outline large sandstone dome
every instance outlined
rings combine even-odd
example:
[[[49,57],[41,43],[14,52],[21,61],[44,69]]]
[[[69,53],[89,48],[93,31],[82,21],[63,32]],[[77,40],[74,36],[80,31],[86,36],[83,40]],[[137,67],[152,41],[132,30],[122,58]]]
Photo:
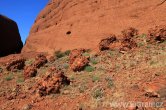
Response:
[[[22,46],[23,48],[23,43],[22,43],[18,28],[18,27],[15,21],[12,20],[2,15],[0,15],[0,58],[1,56],[5,56],[7,55],[21,52]]]
[[[138,29],[141,33],[146,32],[149,28],[166,23],[166,3],[162,2],[162,0],[51,0],[38,16],[32,28],[22,52],[38,51],[36,52],[52,52],[56,50],[64,50],[78,48],[90,48],[96,51],[99,41],[103,38],[109,36],[111,33],[118,34],[124,29],[128,27],[134,27]]]

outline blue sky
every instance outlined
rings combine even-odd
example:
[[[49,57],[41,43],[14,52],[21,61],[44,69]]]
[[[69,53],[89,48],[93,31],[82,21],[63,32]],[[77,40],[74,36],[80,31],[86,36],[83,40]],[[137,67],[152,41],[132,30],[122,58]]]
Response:
[[[0,0],[0,14],[2,14],[10,18],[16,22],[17,22],[19,29],[19,30],[23,43],[25,43],[25,41],[29,33],[30,29],[34,22],[36,18],[39,13],[46,5],[48,1],[49,0]]]

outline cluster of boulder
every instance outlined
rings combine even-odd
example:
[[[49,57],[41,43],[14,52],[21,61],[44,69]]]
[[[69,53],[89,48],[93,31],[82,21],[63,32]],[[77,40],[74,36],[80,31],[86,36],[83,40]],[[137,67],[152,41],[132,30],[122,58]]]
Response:
[[[89,58],[85,56],[83,56],[83,53],[87,51],[84,49],[75,49],[73,50],[72,50],[69,56],[69,60],[71,60],[69,62],[71,70],[75,71],[79,71],[83,70],[85,66],[87,66],[89,62]]]
[[[13,59],[6,63],[6,70],[10,71],[15,72],[18,70],[24,70],[24,77],[25,79],[36,76],[37,72],[37,68],[38,69],[43,66],[43,65],[47,63],[47,59],[46,56],[45,56],[41,54],[40,54],[36,56],[35,60],[31,65],[27,66],[25,66],[25,63],[26,59],[22,58]]]
[[[45,76],[42,77],[40,81],[37,82],[35,87],[34,90],[40,96],[45,96],[51,94],[59,93],[60,92],[60,88],[65,85],[69,85],[70,84],[70,80],[63,74],[65,73],[59,70],[54,67],[51,67],[48,71]],[[43,66],[47,63],[47,59],[45,55],[40,54],[36,56],[35,60],[31,65],[27,66],[25,66],[25,61],[27,61],[23,58],[19,58],[14,60],[9,61],[6,65],[6,69],[9,71],[13,71],[14,72],[18,70],[24,70],[24,78],[27,79],[33,77],[35,77],[37,73],[37,69],[38,69]]]
[[[47,63],[47,59],[46,56],[45,56],[41,54],[40,54],[36,56],[34,63],[33,63],[30,65],[25,67],[24,71],[24,75],[25,79],[36,76],[37,72],[37,68],[38,69],[43,66],[43,65]]]
[[[100,51],[107,50],[116,50],[125,51],[130,50],[137,47],[137,44],[134,38],[134,36],[137,36],[138,34],[138,30],[134,28],[130,27],[131,28],[126,29],[121,32],[122,34],[117,37],[115,36],[117,35],[112,34],[107,38],[101,40],[99,44],[99,49]],[[147,36],[147,42],[151,43],[162,42],[166,41],[166,26],[164,25],[160,25],[162,26],[157,26],[153,29],[149,29]]]
[[[19,58],[17,59],[13,59],[10,61],[6,63],[6,69],[9,71],[15,72],[15,71],[23,69],[25,65],[25,59],[23,58]]]
[[[69,85],[70,84],[70,80],[65,76],[63,72],[59,70],[54,67],[51,67],[50,69],[42,79],[41,77],[41,79],[37,84],[34,89],[35,89],[35,90],[39,96],[45,96],[51,94],[59,93],[60,92],[60,88],[65,85]]]
[[[122,31],[122,35],[120,35],[117,39],[116,35],[112,34],[113,35],[109,35],[111,36],[107,38],[101,40],[99,44],[99,50],[101,51],[106,50],[110,50],[108,49],[113,50],[119,49],[117,50],[123,51],[130,50],[136,47],[137,47],[137,46],[136,42],[135,42],[133,37],[137,35],[138,35],[138,30],[137,30],[134,28],[129,28],[127,29]]]
[[[149,29],[147,39],[148,42],[152,43],[159,42],[160,43],[166,41],[166,25],[159,25],[161,26],[157,26],[154,28]]]

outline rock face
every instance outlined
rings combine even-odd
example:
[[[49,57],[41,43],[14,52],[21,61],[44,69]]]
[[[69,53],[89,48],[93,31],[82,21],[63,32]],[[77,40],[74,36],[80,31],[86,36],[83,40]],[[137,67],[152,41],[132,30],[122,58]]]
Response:
[[[23,48],[23,43],[22,43],[18,28],[16,22],[15,22],[12,20],[2,15],[0,15],[0,57],[3,56],[9,55],[10,54],[17,53],[21,52],[22,46]]]
[[[141,33],[146,32],[146,34],[148,29],[157,25],[166,24],[166,14],[164,14],[166,9],[166,3],[160,4],[161,0],[101,0],[51,0],[42,12],[38,16],[32,28],[29,36],[23,49],[23,52],[35,51],[40,52],[47,51],[52,52],[59,49],[64,50],[79,48],[85,48],[98,49],[98,44],[100,40],[110,35],[111,33],[116,35],[120,33],[120,31],[129,27],[134,27],[138,29]]]

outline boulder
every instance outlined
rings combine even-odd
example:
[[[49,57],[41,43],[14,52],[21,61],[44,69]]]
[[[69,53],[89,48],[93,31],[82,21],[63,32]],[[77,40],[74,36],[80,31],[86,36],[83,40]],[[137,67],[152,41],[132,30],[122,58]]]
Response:
[[[61,88],[65,85],[69,85],[70,84],[70,80],[66,77],[62,71],[58,70],[55,68],[50,68],[50,69],[46,74],[37,84],[34,89],[35,89],[38,95],[41,96],[46,96],[46,95],[59,93]]]
[[[37,73],[37,68],[33,66],[26,66],[24,69],[24,79],[29,79],[27,78],[35,77]]]
[[[24,58],[21,58],[17,59],[13,59],[6,63],[6,69],[9,71],[13,71],[14,73],[14,71],[23,69],[25,65],[25,59]]]
[[[89,61],[87,57],[83,56],[79,56],[79,58],[78,56],[70,66],[70,68],[74,71],[81,71],[82,70],[88,65]]]
[[[42,54],[38,54],[35,59],[35,62],[33,64],[34,67],[39,68],[43,66],[43,65],[47,63],[47,59],[46,56],[45,56]]]
[[[161,26],[157,26],[154,28],[149,29],[147,39],[148,42],[153,43],[159,42],[160,43],[166,41],[166,25],[159,25]]]

